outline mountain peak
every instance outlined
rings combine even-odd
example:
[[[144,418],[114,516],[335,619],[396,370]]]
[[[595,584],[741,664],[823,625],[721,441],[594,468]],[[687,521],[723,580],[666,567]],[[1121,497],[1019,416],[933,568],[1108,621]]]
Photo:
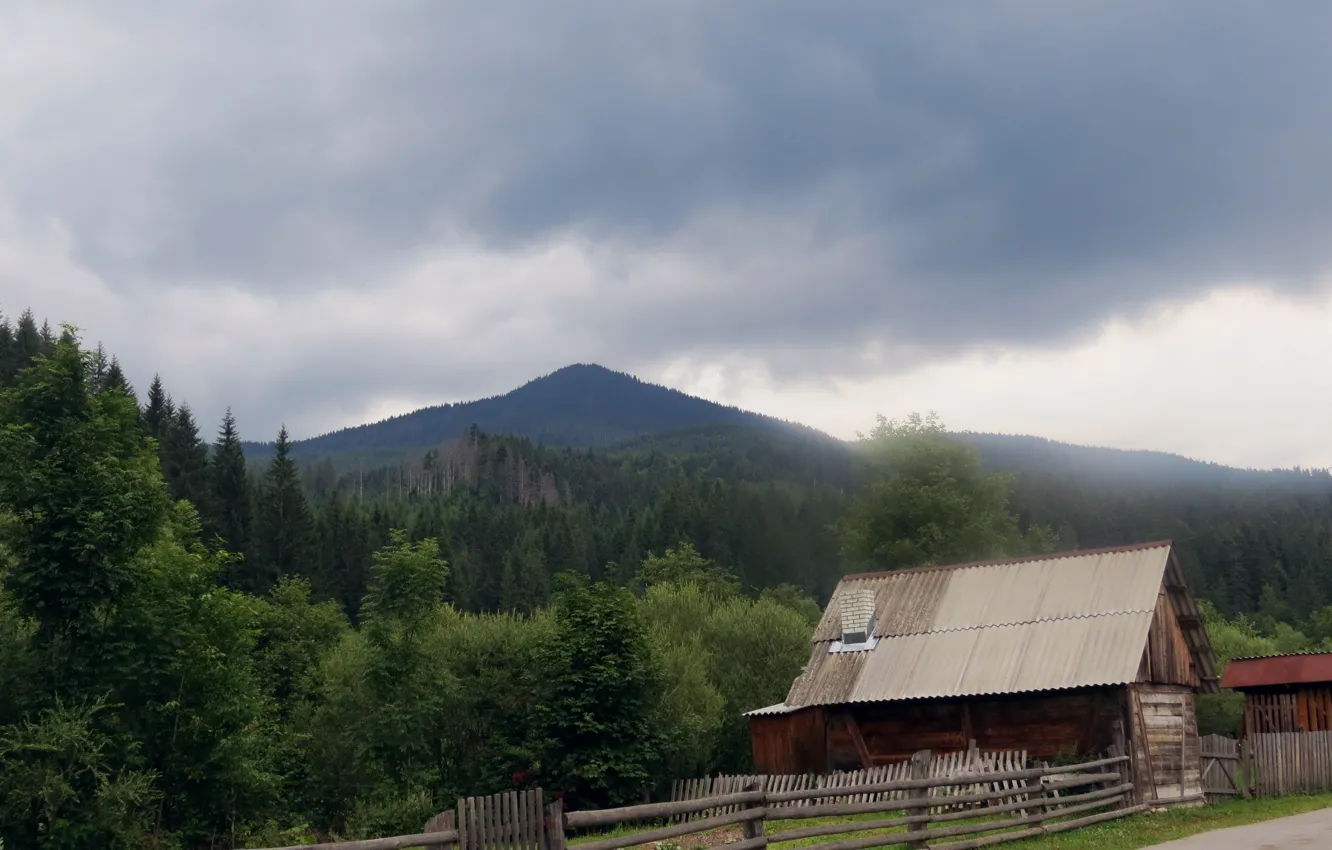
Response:
[[[652,434],[698,426],[739,425],[791,433],[818,434],[812,429],[700,398],[593,363],[574,363],[532,380],[507,393],[470,402],[429,407],[375,423],[349,428],[292,444],[294,453],[306,457],[333,453],[396,450],[430,447],[455,438],[474,425],[489,433],[514,435],[552,446],[584,446],[605,445]]]

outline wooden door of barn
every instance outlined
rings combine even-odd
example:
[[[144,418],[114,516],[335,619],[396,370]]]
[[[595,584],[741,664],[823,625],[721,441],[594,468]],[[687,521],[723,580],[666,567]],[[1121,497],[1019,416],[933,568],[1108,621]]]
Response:
[[[1240,758],[1238,741],[1219,735],[1207,735],[1200,739],[1202,774],[1202,788],[1208,802],[1213,802],[1240,795],[1239,772]]]

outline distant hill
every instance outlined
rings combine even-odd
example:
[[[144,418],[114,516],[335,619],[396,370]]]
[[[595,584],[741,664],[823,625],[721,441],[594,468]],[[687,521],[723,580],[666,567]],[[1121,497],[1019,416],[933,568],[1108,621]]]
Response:
[[[381,461],[402,452],[434,446],[456,438],[473,424],[488,433],[518,436],[546,446],[605,446],[652,434],[702,426],[729,425],[788,435],[802,435],[825,441],[833,439],[808,427],[698,398],[593,364],[576,364],[531,381],[506,394],[470,402],[434,406],[366,425],[353,427],[293,443],[293,455],[303,459],[350,454]],[[257,458],[271,455],[271,444],[253,443],[245,445],[248,457]]]
[[[980,452],[988,468],[1029,476],[1042,476],[1076,480],[1087,485],[1113,486],[1131,485],[1150,488],[1189,486],[1243,487],[1322,482],[1323,476],[1310,474],[1310,470],[1268,470],[1237,468],[1160,451],[1131,450],[1070,444],[1033,436],[977,433],[956,433],[953,438],[970,444]]]
[[[694,465],[713,474],[755,481],[813,474],[817,479],[853,487],[856,465],[852,445],[809,427],[705,400],[593,364],[575,364],[531,381],[509,393],[471,402],[441,405],[293,443],[293,454],[305,463],[328,458],[339,472],[403,463],[417,465],[427,450],[455,441],[473,425],[489,434],[519,437],[553,448],[588,448],[613,454],[659,454],[696,459]],[[1025,477],[1051,477],[1076,480],[1087,486],[1136,486],[1154,488],[1185,486],[1262,486],[1311,480],[1305,472],[1238,469],[1168,453],[1073,445],[1031,436],[958,432],[953,438],[976,446],[990,469],[1014,472]],[[257,462],[271,455],[271,444],[246,444],[247,456]]]

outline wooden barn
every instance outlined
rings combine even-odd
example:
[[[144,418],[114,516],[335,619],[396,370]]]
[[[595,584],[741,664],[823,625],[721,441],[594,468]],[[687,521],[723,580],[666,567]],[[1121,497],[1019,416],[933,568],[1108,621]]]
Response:
[[[1246,698],[1240,735],[1271,733],[1332,731],[1332,653],[1306,653],[1268,657],[1236,659],[1227,664],[1222,679],[1222,687],[1242,692]]]
[[[1194,693],[1219,691],[1211,646],[1169,541],[1135,546],[1070,552],[1032,558],[846,576],[838,585],[814,634],[812,656],[783,703],[749,713],[753,756],[762,773],[814,773],[863,768],[907,759],[916,751],[948,752],[966,749],[973,740],[982,750],[1026,750],[1031,758],[1060,759],[1105,753],[1117,746],[1132,757],[1136,792],[1144,801],[1201,801],[1200,755],[1194,707]]]

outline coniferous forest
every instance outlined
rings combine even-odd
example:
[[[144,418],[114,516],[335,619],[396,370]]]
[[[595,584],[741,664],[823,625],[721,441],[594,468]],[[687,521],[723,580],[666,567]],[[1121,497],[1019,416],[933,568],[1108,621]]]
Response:
[[[807,658],[809,634],[832,587],[845,572],[1173,538],[1222,658],[1332,645],[1332,477],[1322,470],[1249,471],[1115,453],[1087,454],[1029,439],[947,433],[935,418],[881,423],[855,445],[729,412],[706,422],[679,414],[648,434],[654,411],[638,410],[631,424],[560,432],[600,436],[583,444],[548,445],[472,426],[367,453],[346,445],[317,455],[284,432],[257,449],[232,416],[205,424],[159,380],[132,388],[115,357],[27,314],[0,324],[0,834],[8,847],[254,847],[296,843],[309,835],[359,837],[414,831],[458,797],[539,785],[579,808],[637,802],[678,777],[745,770],[749,757],[744,711],[780,701]],[[1234,732],[1235,703],[1225,695],[1202,702],[1203,731]],[[949,499],[919,500],[924,481],[945,469]]]

